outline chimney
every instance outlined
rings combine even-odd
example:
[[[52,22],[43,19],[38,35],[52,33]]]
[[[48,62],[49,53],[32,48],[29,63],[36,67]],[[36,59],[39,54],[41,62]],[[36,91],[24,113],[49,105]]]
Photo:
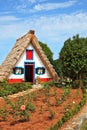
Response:
[[[36,32],[34,30],[30,30],[29,32],[30,34],[34,34]]]

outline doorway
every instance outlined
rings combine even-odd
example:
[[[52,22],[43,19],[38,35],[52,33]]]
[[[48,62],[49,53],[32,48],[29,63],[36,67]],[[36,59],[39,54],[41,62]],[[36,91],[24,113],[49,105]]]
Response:
[[[28,82],[34,82],[34,63],[30,63],[28,62],[26,63],[25,64],[25,81]]]

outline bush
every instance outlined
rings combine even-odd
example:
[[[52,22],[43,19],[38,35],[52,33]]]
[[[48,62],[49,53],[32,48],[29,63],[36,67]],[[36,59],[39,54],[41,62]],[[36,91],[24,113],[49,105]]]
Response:
[[[7,117],[8,119],[9,112],[5,109],[7,108],[3,107],[1,108],[0,109],[0,115],[1,119],[5,121],[6,119]]]
[[[85,87],[87,90],[87,79],[84,79],[83,82],[84,89]]]
[[[75,89],[80,87],[80,80],[76,80],[72,82],[74,83],[73,84],[72,87],[75,88]]]
[[[52,81],[47,82],[50,87],[53,87],[55,84],[54,80],[50,80]]]
[[[69,77],[65,77],[61,79],[59,78],[57,82],[55,82],[55,84],[57,87],[61,87],[72,88],[72,79],[68,78]]]
[[[27,106],[26,106],[28,110],[34,112],[36,110],[36,106],[32,103],[31,102],[27,102]]]
[[[17,93],[21,91],[22,91],[32,88],[32,84],[26,83],[18,83],[10,84],[5,82],[1,82],[3,83],[0,83],[0,97],[8,96],[9,95]]]

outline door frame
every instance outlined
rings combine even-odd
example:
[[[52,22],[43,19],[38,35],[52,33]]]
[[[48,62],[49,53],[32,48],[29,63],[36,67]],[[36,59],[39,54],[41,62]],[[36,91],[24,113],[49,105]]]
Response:
[[[24,81],[28,82],[26,80],[26,73],[25,66],[28,65],[32,65],[33,67],[33,84],[35,81],[35,62],[24,62]]]

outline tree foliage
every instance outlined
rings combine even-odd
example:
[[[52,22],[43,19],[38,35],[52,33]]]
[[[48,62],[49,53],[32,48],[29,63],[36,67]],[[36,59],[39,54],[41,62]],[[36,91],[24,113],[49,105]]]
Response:
[[[64,42],[64,45],[62,49],[61,50],[59,59],[62,61],[63,69],[63,71],[65,75],[75,79],[82,79],[84,73],[86,73],[87,75],[87,38],[79,38],[79,35],[77,35],[72,38],[74,39],[69,39]]]
[[[49,47],[46,45],[48,44],[42,43],[40,40],[39,43],[42,48],[42,49],[51,63],[53,64],[53,54]]]
[[[58,75],[58,76],[62,78],[63,77],[62,68],[62,63],[60,59],[57,59],[53,61],[54,68]]]

